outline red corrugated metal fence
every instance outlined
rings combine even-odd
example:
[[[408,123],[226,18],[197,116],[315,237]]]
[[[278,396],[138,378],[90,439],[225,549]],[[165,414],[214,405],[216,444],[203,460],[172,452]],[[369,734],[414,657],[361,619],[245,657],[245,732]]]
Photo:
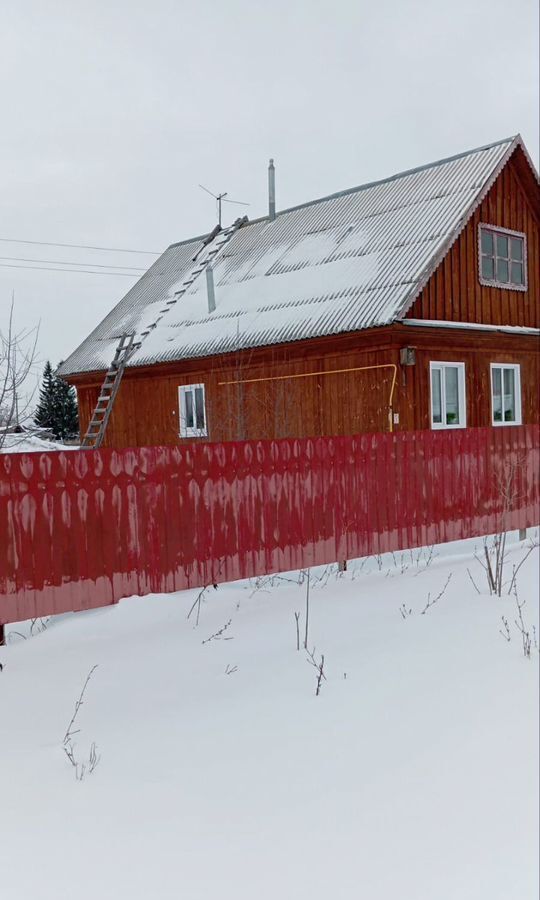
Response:
[[[37,616],[106,605],[133,594],[170,591],[393,550],[397,550],[539,524],[540,433],[537,426],[400,433],[133,449],[0,455],[0,622],[12,622]]]

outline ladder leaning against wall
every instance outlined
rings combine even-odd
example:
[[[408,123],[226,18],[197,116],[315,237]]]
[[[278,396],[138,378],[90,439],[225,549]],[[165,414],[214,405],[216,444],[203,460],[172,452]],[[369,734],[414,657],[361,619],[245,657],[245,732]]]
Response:
[[[134,349],[134,333],[122,335],[116,349],[113,359],[104,379],[92,417],[85,435],[81,444],[81,449],[98,449],[102,443],[109,419],[120,384],[126,363]]]

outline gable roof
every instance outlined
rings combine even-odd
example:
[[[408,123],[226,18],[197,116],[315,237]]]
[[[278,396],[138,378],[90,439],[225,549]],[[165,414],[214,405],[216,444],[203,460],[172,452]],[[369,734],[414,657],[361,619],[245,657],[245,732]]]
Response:
[[[518,145],[526,149],[518,136],[279,212],[274,221],[264,217],[237,228],[213,260],[216,311],[208,313],[206,277],[197,275],[175,304],[174,298],[198,264],[193,260],[204,248],[205,236],[171,245],[60,368],[61,375],[103,370],[109,364],[123,332],[149,332],[127,364],[131,367],[198,357],[387,325],[402,318]]]

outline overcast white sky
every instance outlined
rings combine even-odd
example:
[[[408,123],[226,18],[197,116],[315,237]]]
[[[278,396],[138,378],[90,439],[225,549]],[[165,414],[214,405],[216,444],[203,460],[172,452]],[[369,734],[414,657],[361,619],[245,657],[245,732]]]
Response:
[[[199,182],[251,204],[249,208],[228,206],[228,219],[245,212],[253,218],[266,213],[267,158],[276,157],[278,209],[521,132],[537,167],[539,155],[538,112],[538,0],[277,0],[152,0],[84,0],[3,0],[0,12],[1,131],[0,138],[0,177],[2,204],[0,237],[159,251],[171,243],[210,230],[216,222],[214,201],[197,187]],[[0,328],[4,325],[13,289],[20,327],[41,322],[39,353],[54,363],[67,356],[130,287],[134,280],[118,275],[98,275],[6,267],[41,264],[13,259],[21,257],[60,267],[66,261],[147,267],[154,257],[0,241]]]

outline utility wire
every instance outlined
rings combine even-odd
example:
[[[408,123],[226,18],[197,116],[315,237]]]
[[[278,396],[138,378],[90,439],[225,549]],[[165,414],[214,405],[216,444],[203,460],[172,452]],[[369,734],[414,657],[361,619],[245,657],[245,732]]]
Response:
[[[37,245],[81,249],[87,249],[111,252],[120,252],[142,254],[157,256],[163,251],[147,251],[122,248],[103,247],[88,245],[80,245],[65,243],[58,243],[41,241],[17,239],[0,237],[1,242],[17,243]]]
[[[113,269],[118,269],[142,272],[147,271],[145,267],[136,267],[125,265],[101,264],[95,263],[91,261],[81,262],[72,262],[68,260],[58,261],[58,260],[11,257],[0,256],[0,260],[5,261],[21,262],[40,263],[44,263],[53,265],[80,266],[91,266],[96,268]]]
[[[29,266],[5,263],[0,263],[0,267],[45,271],[61,271],[79,274],[83,273],[87,274],[117,276],[124,276],[132,278],[138,278],[139,276],[134,273],[119,271],[99,271],[84,269],[72,269],[55,267],[39,266]]]

